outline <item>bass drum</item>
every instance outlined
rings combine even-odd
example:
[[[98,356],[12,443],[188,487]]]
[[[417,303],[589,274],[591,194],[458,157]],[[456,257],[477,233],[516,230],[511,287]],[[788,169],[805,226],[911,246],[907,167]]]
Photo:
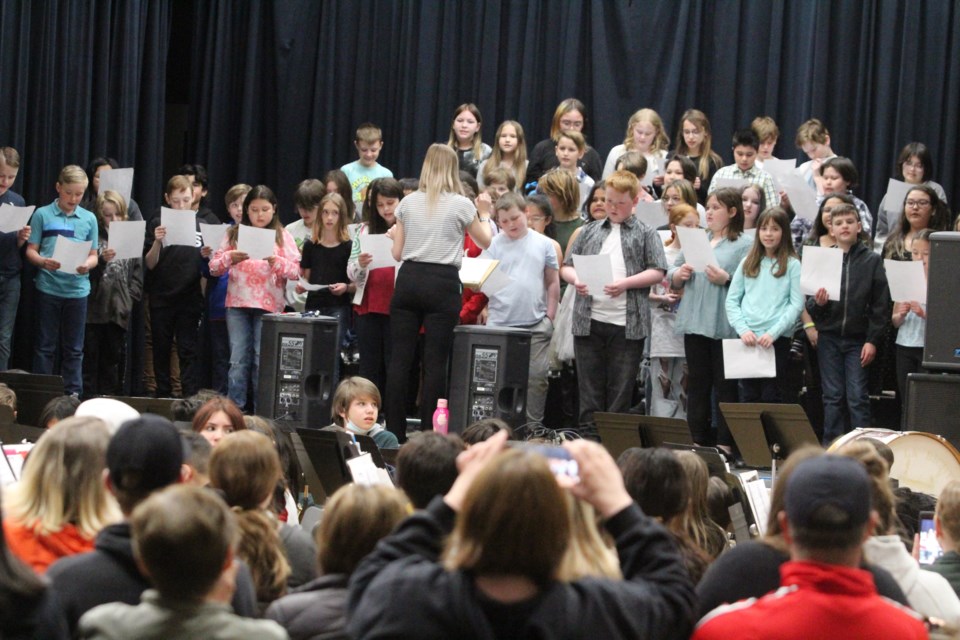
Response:
[[[872,438],[887,444],[894,454],[894,463],[889,476],[898,480],[900,485],[908,487],[914,491],[938,497],[942,489],[952,480],[960,480],[960,452],[944,438],[935,434],[913,431],[902,432],[883,429],[855,429],[836,440],[829,448],[829,452],[835,452],[845,444],[864,438]]]

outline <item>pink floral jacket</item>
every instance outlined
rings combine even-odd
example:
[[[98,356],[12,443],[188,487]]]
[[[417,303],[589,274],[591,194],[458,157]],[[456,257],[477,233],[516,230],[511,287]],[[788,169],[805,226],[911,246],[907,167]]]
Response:
[[[284,298],[285,280],[297,280],[300,274],[300,254],[294,239],[287,231],[283,230],[283,246],[275,245],[274,253],[276,257],[272,268],[267,260],[248,259],[236,264],[231,264],[230,252],[236,248],[226,237],[211,259],[209,264],[211,275],[218,276],[228,272],[229,275],[225,308],[254,308],[273,313],[283,311],[285,303]]]

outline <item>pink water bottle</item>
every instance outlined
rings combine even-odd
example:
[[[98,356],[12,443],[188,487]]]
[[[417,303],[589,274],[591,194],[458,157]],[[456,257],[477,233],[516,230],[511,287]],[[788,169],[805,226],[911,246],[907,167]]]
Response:
[[[444,434],[448,434],[449,414],[448,403],[446,399],[438,399],[437,403],[437,407],[433,415],[432,424],[434,431]]]

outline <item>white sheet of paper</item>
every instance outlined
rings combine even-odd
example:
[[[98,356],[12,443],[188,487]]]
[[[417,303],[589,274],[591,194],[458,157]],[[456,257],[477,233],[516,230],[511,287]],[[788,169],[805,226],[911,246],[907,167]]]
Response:
[[[275,251],[276,237],[276,231],[273,229],[263,229],[255,227],[249,225],[241,224],[239,228],[237,247],[239,251],[246,253],[250,259],[265,259],[273,255]]]
[[[176,210],[165,207],[161,207],[161,226],[165,227],[166,233],[163,243],[164,247],[173,246],[196,246],[196,214],[192,211]]]
[[[609,254],[589,255],[575,255],[572,258],[579,282],[587,286],[589,294],[593,296],[607,296],[603,291],[605,285],[610,284],[613,280],[612,262]]]
[[[364,453],[359,456],[347,460],[348,467],[354,482],[359,485],[376,486],[378,485],[390,487],[394,486],[385,470],[378,468],[374,463],[372,457],[369,453]]]
[[[306,280],[301,277],[298,283],[301,287],[307,291],[319,291],[327,289],[331,286],[330,285],[324,284],[311,284]]]
[[[745,484],[748,496],[748,500],[756,518],[759,535],[761,536],[765,535],[767,522],[768,522],[770,506],[770,492],[762,479],[757,478],[747,481]]]
[[[19,231],[27,225],[35,209],[35,206],[18,207],[11,204],[2,204],[0,207],[0,232],[6,233]]]
[[[680,240],[682,253],[685,263],[692,265],[695,271],[701,272],[705,270],[708,265],[719,266],[705,230],[698,228],[677,227],[678,236]]]
[[[917,302],[921,304],[927,304],[927,283],[922,261],[906,261],[884,260],[885,271],[892,300],[896,302]]]
[[[109,224],[108,247],[116,252],[115,259],[125,259],[142,257],[146,225],[146,221],[114,221]]]
[[[109,190],[117,191],[124,199],[128,206],[131,199],[134,172],[134,168],[117,168],[119,169],[101,170],[99,176],[99,194]]]
[[[894,179],[889,179],[886,193],[884,197],[884,208],[888,211],[897,213],[898,218],[902,214],[904,201],[907,195],[910,190],[911,186],[905,182]]]
[[[781,177],[787,175],[793,174],[796,167],[796,158],[792,159],[777,159],[771,158],[763,162],[763,170],[768,172],[773,179],[775,187],[779,190],[782,189]]]
[[[216,250],[220,247],[230,225],[220,224],[211,224],[200,222],[199,225],[202,237],[203,246]]]
[[[393,240],[385,234],[374,234],[360,236],[360,247],[361,253],[368,253],[372,255],[373,259],[367,269],[373,269],[385,267],[396,267],[398,263],[393,258],[392,254]]]
[[[738,190],[752,183],[748,180],[743,178],[717,178],[715,181],[717,189],[724,188],[732,188]]]
[[[818,206],[816,200],[816,190],[808,184],[804,178],[796,173],[791,173],[782,176],[780,179],[780,185],[789,198],[790,204],[797,216],[811,221],[815,220],[818,213]]]
[[[668,218],[660,201],[650,202],[640,201],[634,210],[634,214],[638,220],[655,229],[668,223]]]
[[[479,257],[473,258],[463,256],[461,266],[459,271],[459,275],[461,282],[468,283],[476,283],[481,281],[493,261],[492,259]]]
[[[498,265],[488,276],[480,288],[481,292],[489,297],[501,290],[514,281],[504,270]]]
[[[801,292],[805,295],[815,295],[820,288],[826,288],[830,300],[840,300],[843,253],[841,249],[812,246],[805,246],[803,252],[801,262]]]
[[[77,268],[83,264],[89,256],[91,248],[91,242],[87,241],[78,241],[70,239],[64,236],[57,236],[53,254],[51,258],[60,263],[60,267],[57,271],[73,275],[77,275]]]
[[[771,378],[776,377],[775,349],[771,348],[763,348],[759,346],[750,347],[745,345],[741,339],[723,339],[723,346],[724,370],[726,379],[760,378]]]

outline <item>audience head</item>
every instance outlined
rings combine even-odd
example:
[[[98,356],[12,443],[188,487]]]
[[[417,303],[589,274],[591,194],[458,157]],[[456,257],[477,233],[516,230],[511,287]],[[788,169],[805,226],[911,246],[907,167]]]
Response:
[[[341,381],[334,394],[331,405],[331,416],[335,424],[346,429],[348,421],[365,431],[370,429],[376,421],[381,403],[381,396],[379,390],[374,383],[367,379],[359,376],[352,376]],[[362,411],[368,404],[373,406],[372,418],[373,422],[369,420],[369,412]]]
[[[791,453],[778,470],[777,477],[770,494],[770,507],[764,542],[772,546],[785,550],[785,544],[782,538],[782,532],[778,514],[784,510],[784,497],[789,477],[801,462],[824,454],[824,450],[817,446],[802,446]]]
[[[823,455],[800,462],[788,480],[784,495],[784,508],[779,517],[794,559],[815,560],[837,564],[851,564],[855,566],[859,563],[860,546],[869,534],[877,514],[871,512],[871,480],[863,466],[856,461],[843,456]],[[844,556],[855,555],[853,562]]]
[[[397,486],[404,491],[415,508],[424,510],[435,496],[446,494],[458,476],[457,457],[465,449],[464,444],[458,437],[441,434],[433,431],[423,431],[412,436],[401,447],[397,456]]]
[[[685,511],[689,502],[690,490],[683,466],[675,453],[671,450],[663,448],[645,448],[633,447],[624,451],[617,460],[628,493],[647,515],[657,518],[666,524]]]
[[[222,573],[232,562],[234,545],[237,539],[237,526],[234,518],[224,503],[213,493],[201,488],[188,485],[179,485],[154,493],[135,509],[131,518],[133,552],[138,564],[165,599],[177,602],[200,602],[211,591]]]
[[[236,514],[240,537],[237,554],[249,565],[259,601],[270,602],[283,594],[291,568],[283,552],[275,517],[265,510],[272,498],[274,489],[283,476],[278,454],[267,436],[257,432],[245,430],[228,435],[214,448],[209,465],[210,485],[222,493],[227,503]]]
[[[38,419],[39,427],[48,429],[63,420],[74,415],[80,404],[78,397],[65,395],[51,399],[43,408]]]
[[[190,426],[197,412],[205,403],[214,398],[224,397],[218,393],[209,389],[201,389],[194,395],[184,398],[179,398],[172,400],[171,407],[172,418],[175,423],[182,422]]]
[[[278,514],[286,508],[285,490],[289,490],[291,496],[299,496],[301,489],[301,468],[292,443],[287,433],[280,429],[274,421],[260,416],[244,416],[244,421],[248,429],[261,433],[269,438],[275,447],[280,458],[283,477],[274,492],[274,509]],[[292,517],[297,514],[287,514]]]
[[[193,430],[201,434],[214,448],[227,434],[246,429],[242,414],[233,401],[226,397],[218,396],[207,401],[197,410],[192,423]]]
[[[889,470],[885,461],[871,443],[855,440],[843,445],[837,450],[836,455],[851,458],[860,463],[866,470],[869,480],[870,497],[869,501],[876,512],[875,529],[870,532],[875,535],[885,535],[896,534],[899,522],[896,510],[896,499],[889,482]]]
[[[324,574],[334,574],[351,575],[364,557],[371,553],[379,540],[389,534],[408,513],[408,503],[402,492],[389,487],[348,484],[337,490],[326,502],[322,520],[314,531],[320,571]]]
[[[82,402],[76,409],[73,415],[99,418],[106,423],[111,433],[115,433],[124,423],[139,418],[141,414],[131,406],[119,400],[111,398],[95,398]]]
[[[709,478],[709,471],[706,464],[698,455],[691,451],[678,451],[676,455],[684,470],[689,496],[689,500],[685,511],[680,517],[675,528],[712,558],[717,557],[726,547],[726,535],[720,527],[710,519],[707,507],[707,489]]]
[[[468,446],[484,441],[500,431],[507,431],[508,435],[508,440],[514,440],[514,433],[511,427],[504,420],[497,418],[486,418],[468,425],[461,434],[462,441]]]
[[[719,477],[715,476],[711,476],[708,483],[707,498],[707,507],[710,518],[724,530],[729,530],[732,520],[729,509],[736,501],[730,486]]]
[[[180,430],[180,434],[183,441],[185,454],[184,465],[186,470],[184,481],[197,486],[206,487],[209,483],[209,461],[213,450],[211,445],[202,435],[191,430]]]
[[[570,582],[586,578],[606,578],[616,580],[623,579],[619,560],[610,537],[601,532],[596,511],[590,504],[574,497],[569,492],[566,496],[571,534],[568,546],[556,573],[556,579],[563,582]]]
[[[531,452],[509,450],[498,455],[481,470],[467,491],[445,554],[445,566],[451,570],[467,570],[478,576],[517,576],[526,578],[539,585],[545,584],[555,576],[570,541],[570,519],[565,491],[559,486],[544,457]]]
[[[106,452],[110,437],[107,425],[99,419],[88,417],[72,417],[63,420],[40,438],[25,462],[20,482],[11,486],[4,516],[23,525],[38,535],[48,535],[59,531],[68,524],[74,525],[82,536],[91,539],[105,526],[119,520],[121,515],[116,503],[107,491],[103,479]]]
[[[955,550],[960,542],[960,481],[954,479],[944,487],[939,495],[935,513],[936,532],[945,551]]]
[[[168,419],[152,414],[144,414],[123,424],[112,436],[106,451],[106,465],[108,472],[108,485],[125,515],[129,515],[137,505],[153,492],[181,480],[184,460],[184,445],[179,433]]]

